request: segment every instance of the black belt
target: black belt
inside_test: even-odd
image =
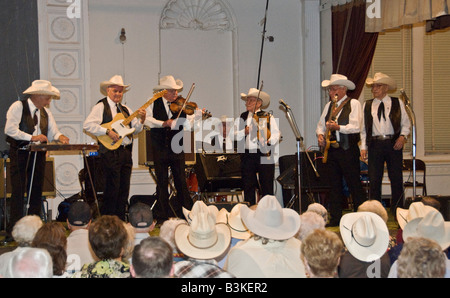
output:
[[[373,135],[372,140],[392,140],[394,137],[394,135],[380,135],[378,136],[374,136]]]

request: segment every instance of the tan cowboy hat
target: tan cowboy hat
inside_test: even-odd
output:
[[[238,203],[232,209],[229,213],[225,208],[221,208],[217,216],[216,223],[224,223],[228,225],[231,231],[231,234],[233,238],[244,240],[251,236],[250,232],[244,224],[241,217],[240,213],[241,207],[246,204]]]
[[[248,94],[242,93],[241,94],[241,99],[243,100],[247,100],[247,97],[254,97],[258,98],[262,100],[262,104],[261,107],[263,108],[267,108],[270,104],[270,95],[267,93],[263,91],[261,91],[255,88],[250,88]]]
[[[52,86],[52,83],[46,80],[35,80],[30,87],[23,92],[23,94],[32,95],[48,95],[52,96],[52,98],[57,100],[60,99],[60,92],[56,87]]]
[[[386,253],[389,243],[389,232],[386,224],[380,216],[372,212],[355,212],[346,214],[341,218],[340,225],[340,232],[344,243],[351,254],[356,258],[364,262],[371,262],[380,258]]]
[[[434,209],[429,212],[423,217],[418,217],[410,221],[405,227],[403,231],[403,238],[406,242],[408,237],[422,237],[434,240],[441,246],[442,250],[446,250],[450,245],[450,222],[446,222],[441,214],[438,210]]]
[[[174,233],[175,244],[182,253],[189,257],[197,259],[213,259],[223,254],[229,247],[231,243],[231,232],[228,226],[222,223],[217,223],[213,215],[208,212],[199,212],[193,219],[190,225],[184,224],[178,225]]]
[[[194,203],[194,204],[191,210],[189,210],[184,207],[182,207],[182,211],[185,218],[189,225],[191,223],[193,219],[196,215],[197,214],[201,212],[207,212],[211,213],[214,217],[216,220],[217,215],[219,212],[218,208],[214,205],[206,205],[203,201],[199,200]]]
[[[425,205],[421,202],[413,202],[409,207],[409,209],[397,208],[396,213],[396,217],[401,229],[404,229],[408,222],[409,222],[414,219],[419,217],[423,217],[429,212],[433,210],[435,210],[436,209],[430,206],[426,205]]]
[[[100,86],[100,90],[103,95],[107,96],[107,88],[111,86],[119,86],[124,87],[124,93],[128,92],[130,90],[127,88],[131,86],[129,85],[125,85],[123,80],[122,76],[118,75],[114,75],[110,80],[101,82]]]
[[[397,89],[397,84],[395,80],[387,75],[379,72],[375,74],[373,79],[371,78],[367,78],[366,80],[366,84],[370,86],[374,84],[383,84],[388,85],[390,91]]]
[[[175,79],[173,76],[169,75],[161,78],[159,84],[153,88],[154,91],[158,91],[166,89],[172,90],[171,89],[175,90],[180,91],[183,89],[183,82],[179,79],[175,80]]]
[[[244,224],[250,231],[259,236],[275,240],[286,240],[294,236],[299,230],[301,222],[299,214],[294,210],[286,208],[282,208],[276,197],[272,195],[265,195],[259,202],[255,210],[251,210],[248,206],[243,205],[240,210],[242,220]]]
[[[330,78],[330,80],[324,80],[322,83],[322,87],[325,88],[329,87],[330,86],[343,86],[347,87],[348,90],[352,90],[356,89],[356,85],[345,76],[340,74],[332,74]]]

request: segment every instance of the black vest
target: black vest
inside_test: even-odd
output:
[[[22,102],[23,109],[21,121],[19,124],[19,130],[31,134],[34,132],[34,120],[31,114],[28,103],[28,99],[20,101]],[[48,132],[48,115],[44,107],[40,111],[40,125],[41,134],[47,136]],[[10,145],[11,147],[16,149],[27,145],[31,142],[28,141],[16,140],[6,135],[6,140]]]
[[[394,130],[394,136],[393,140],[396,140],[400,136],[401,130],[401,111],[400,106],[399,99],[395,97],[391,98],[392,103],[391,110],[389,114],[389,118],[393,126]],[[366,101],[364,112],[364,119],[366,134],[366,142],[367,146],[369,145],[372,137],[373,124],[372,109],[373,99]]]
[[[169,128],[151,128],[150,133],[151,131],[151,138],[152,146],[158,148],[162,149],[166,149],[170,148],[172,139],[175,135],[183,130],[182,126],[177,129],[172,130]],[[162,97],[156,100],[153,104],[153,116],[156,120],[165,121],[169,119],[166,110],[164,106],[164,101]],[[181,112],[180,117],[181,119],[186,118],[186,114],[183,112]],[[183,137],[180,141],[180,146],[183,146]],[[179,115],[174,115],[170,118],[174,119]]]
[[[359,141],[360,141],[360,134],[358,133],[352,134],[348,134],[340,133],[340,137],[339,146],[341,149],[346,150],[353,146],[357,146]],[[345,125],[349,124],[349,120],[350,114],[352,111],[351,104],[351,100],[349,100],[344,106],[342,109],[337,121],[340,125]],[[328,112],[325,118],[326,120],[330,118],[329,117],[331,112],[332,105],[330,104]]]

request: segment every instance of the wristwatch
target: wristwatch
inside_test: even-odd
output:
[[[111,130],[109,129],[106,130],[106,135],[110,135],[109,134]]]
[[[404,137],[404,138],[406,142],[408,138],[406,137],[408,136],[403,135],[400,135]]]

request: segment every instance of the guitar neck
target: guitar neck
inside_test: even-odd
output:
[[[125,126],[129,125],[133,119],[137,117],[140,109],[145,109],[149,107],[155,100],[165,95],[167,91],[165,90],[159,92],[154,94],[152,98],[149,100],[142,106],[128,117],[122,122]]]

